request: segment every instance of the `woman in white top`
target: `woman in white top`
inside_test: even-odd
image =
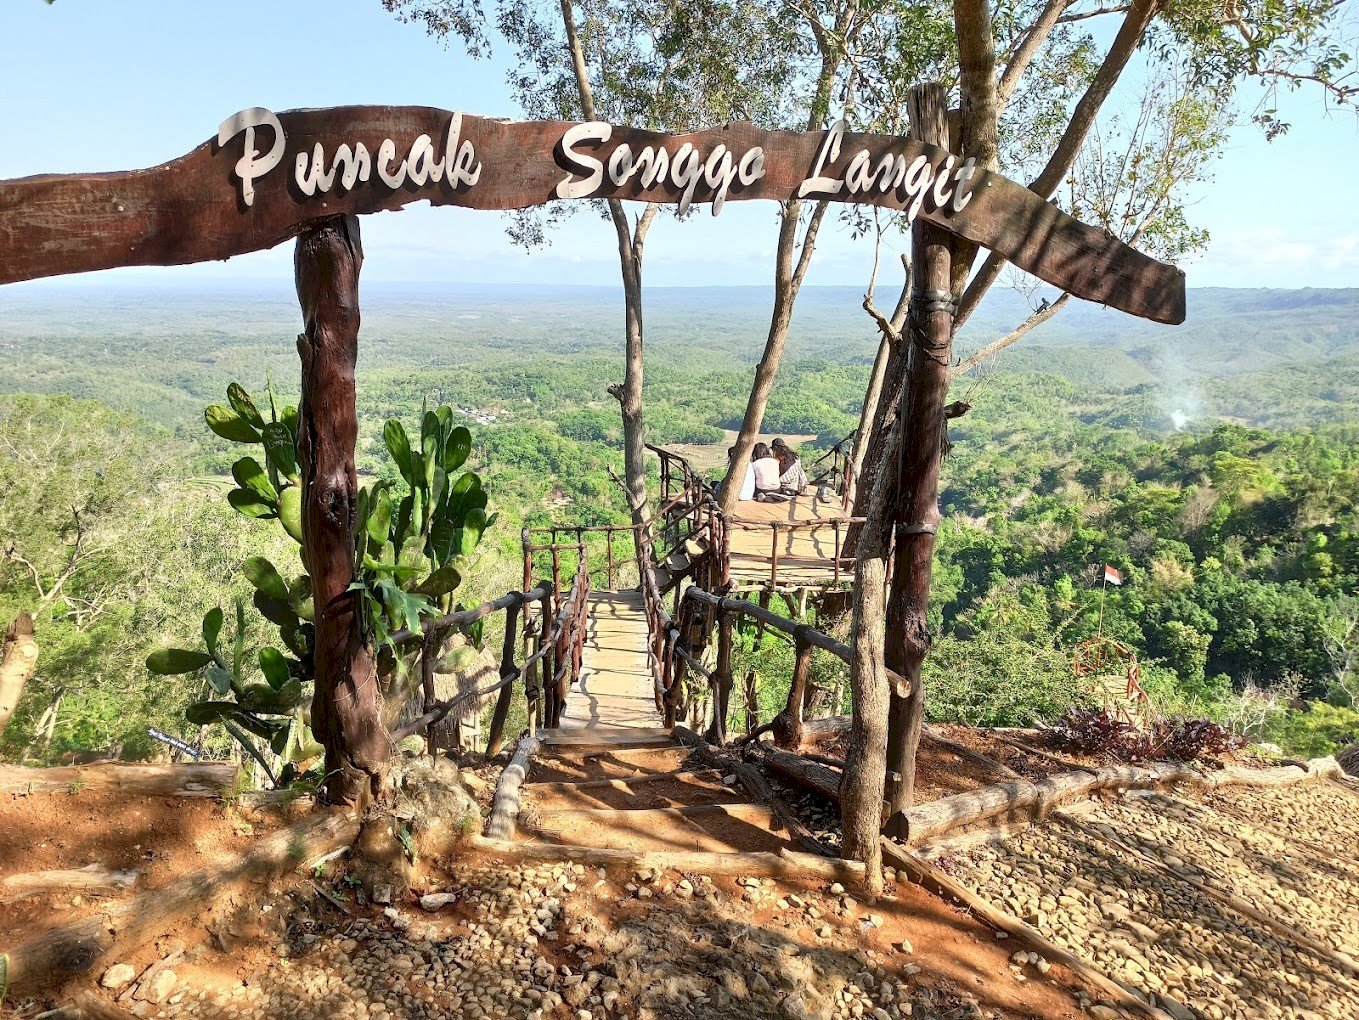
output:
[[[768,445],[764,443],[759,443],[754,447],[752,458],[756,498],[762,493],[776,492],[780,490],[781,467],[777,458],[773,456]]]

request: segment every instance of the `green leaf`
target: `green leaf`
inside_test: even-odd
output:
[[[246,559],[242,565],[242,571],[255,589],[272,599],[287,602],[290,594],[287,584],[270,561],[263,556],[253,556]]]
[[[436,598],[454,591],[459,585],[461,581],[461,574],[451,566],[445,566],[436,570],[413,591],[431,598]]]
[[[278,494],[265,471],[253,457],[245,457],[236,461],[232,467],[232,475],[240,488],[256,493],[262,501],[271,505],[275,504],[278,498]]]
[[[227,497],[229,504],[244,516],[258,519],[276,516],[276,504],[261,497],[259,493],[253,490],[239,488],[229,491]]]
[[[208,426],[215,434],[230,441],[241,443],[257,443],[261,441],[261,435],[251,424],[230,408],[215,404],[207,407],[205,411],[205,419]]]
[[[450,475],[465,463],[471,453],[471,433],[465,426],[457,426],[449,435],[444,451],[444,458],[443,469]]]
[[[269,686],[276,691],[280,690],[288,683],[291,678],[288,662],[281,652],[274,648],[265,646],[259,650],[258,657],[261,670]]]
[[[298,467],[295,444],[292,432],[282,423],[270,423],[263,426],[262,438],[267,458],[277,472],[295,484],[298,482]]]
[[[264,426],[262,417],[249,393],[238,383],[234,382],[229,385],[227,393],[229,403],[238,416],[258,430]]]
[[[374,495],[367,522],[367,532],[372,542],[379,544],[385,543],[389,539],[392,514],[392,502],[388,492],[384,489],[379,491]]]
[[[270,597],[261,592],[256,591],[253,598],[253,602],[257,610],[271,623],[279,627],[296,626],[299,620],[298,614],[288,602]]]
[[[430,547],[436,563],[444,566],[454,554],[457,529],[453,522],[446,517],[440,517],[435,520],[431,528]]]
[[[185,711],[185,719],[193,725],[205,726],[229,718],[239,711],[239,707],[235,702],[227,701],[206,701],[190,704]]]
[[[164,648],[151,653],[145,661],[148,671],[161,675],[180,675],[190,673],[202,668],[212,662],[212,656],[205,652],[175,648]]]
[[[216,654],[218,638],[224,622],[224,614],[220,608],[214,607],[204,615],[201,628],[205,646],[212,655]]]
[[[278,499],[277,512],[279,520],[287,534],[300,544],[303,542],[302,511],[301,500],[302,494],[299,486],[289,486],[283,490]]]
[[[487,526],[487,518],[483,508],[474,508],[467,513],[461,533],[460,553],[468,556],[478,545]]]
[[[456,525],[462,526],[466,512],[480,502],[481,507],[486,506],[481,480],[475,472],[464,472],[450,488],[447,513],[449,519]]]
[[[236,628],[233,652],[232,671],[234,682],[237,686],[241,682],[244,659],[245,635],[246,628],[244,606],[244,601],[238,597],[235,601],[236,615]]]
[[[232,689],[232,677],[229,671],[214,663],[210,663],[205,669],[205,676],[214,692],[221,697],[230,693]]]
[[[261,766],[273,785],[277,785],[277,780],[268,762],[242,729],[229,718],[223,718],[223,723],[225,727],[232,736]]]
[[[293,437],[295,449],[298,433],[298,426],[299,418],[297,406],[287,405],[279,415],[279,421],[286,426]]]
[[[389,534],[393,537],[403,537],[410,533],[414,507],[414,497],[408,493],[400,502],[398,506],[394,525]]]
[[[429,460],[439,453],[439,441],[442,431],[441,425],[438,415],[433,411],[426,411],[422,417],[421,428],[421,454],[424,459]]]
[[[414,484],[411,471],[412,465],[412,453],[406,433],[400,422],[394,418],[387,421],[384,427],[384,441],[399,471],[409,484]]]

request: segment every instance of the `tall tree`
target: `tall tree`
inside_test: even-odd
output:
[[[492,34],[508,45],[516,58],[508,79],[516,102],[532,118],[601,120],[656,130],[683,132],[738,118],[767,119],[770,104],[781,98],[786,66],[799,41],[778,19],[764,18],[765,9],[739,0],[719,0],[700,11],[684,6],[658,6],[631,0],[560,0],[553,9],[529,0],[500,0],[490,24],[477,0],[383,0],[384,6],[404,21],[419,24],[437,38],[458,37],[474,56],[490,53]],[[625,378],[608,390],[620,403],[624,442],[625,484],[635,522],[644,519],[646,506],[643,280],[645,241],[660,207],[651,204],[630,218],[620,199],[596,203],[614,229],[624,292]],[[555,224],[580,206],[576,203],[516,213],[510,235],[528,247],[542,243]]]
[[[1042,0],[1006,9],[995,22],[988,0],[954,0],[958,103],[951,148],[990,169],[1004,164],[1012,175],[1028,166],[1039,167],[1030,188],[1046,200],[1074,178],[1071,207],[1119,235],[1175,259],[1177,246],[1194,237],[1173,197],[1175,188],[1199,174],[1222,134],[1210,111],[1227,106],[1238,84],[1253,78],[1269,85],[1315,82],[1334,100],[1352,102],[1357,90],[1346,83],[1353,60],[1334,41],[1339,5],[1327,0],[1298,0],[1256,9],[1150,0],[1102,6],[1081,0]],[[868,685],[872,697],[856,696],[846,788],[882,790],[885,753],[903,776],[911,776],[925,692],[919,684],[890,710],[891,727],[882,718],[885,668],[916,645],[919,635],[904,623],[917,617],[914,598],[928,582],[929,558],[911,555],[884,600],[885,517],[899,497],[900,476],[887,468],[908,455],[903,447],[919,443],[937,471],[939,421],[919,434],[902,424],[908,409],[928,405],[942,383],[935,373],[912,373],[911,364],[924,358],[914,341],[903,343],[901,317],[880,314],[865,302],[882,331],[889,355],[882,367],[882,389],[858,498],[868,511],[855,596],[855,679]],[[1151,66],[1173,69],[1184,87],[1169,108],[1143,111],[1112,161],[1095,128],[1102,109],[1141,46]],[[955,241],[951,246],[951,290],[958,307],[952,329],[960,328],[999,276],[1005,260],[990,252],[974,274],[972,247]],[[843,807],[847,849],[875,865],[881,798],[847,793]],[[970,369],[1052,316],[1067,298],[1039,306],[1004,342],[959,368]],[[1119,18],[1119,25],[1102,57],[1080,27],[1094,18]],[[1286,129],[1268,108],[1253,115],[1270,135]],[[909,805],[911,779],[905,779],[892,797],[895,808]],[[1073,82],[1083,82],[1073,104],[1065,101]],[[879,611],[888,617],[883,636],[875,628]]]

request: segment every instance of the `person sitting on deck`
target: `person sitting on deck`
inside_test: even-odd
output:
[[[754,499],[756,490],[756,484],[753,457],[748,463],[738,494],[738,501],[748,501]],[[735,458],[735,447],[728,447],[728,464]]]
[[[785,494],[795,496],[800,494],[810,484],[797,452],[788,446],[782,438],[776,438],[772,445],[772,452],[780,464],[780,491]]]
[[[780,501],[784,498],[780,490],[781,467],[779,461],[774,455],[767,444],[757,443],[752,453],[752,464],[755,480],[755,500],[760,501]]]

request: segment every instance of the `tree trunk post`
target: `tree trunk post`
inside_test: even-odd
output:
[[[883,468],[896,473],[895,549],[887,616],[884,653],[886,665],[907,680],[911,687],[906,697],[893,696],[889,720],[888,769],[899,775],[890,792],[889,833],[902,836],[903,812],[911,806],[924,703],[922,667],[930,646],[927,612],[936,530],[939,520],[938,487],[945,428],[945,409],[951,369],[953,321],[952,238],[947,232],[918,218],[912,227],[912,295],[905,338],[909,345],[904,390],[901,396],[899,416],[903,440],[898,461]],[[927,143],[948,147],[946,103],[941,86],[925,85],[913,89],[910,97],[912,134]]]
[[[803,734],[803,717],[807,699],[812,648],[803,634],[804,627],[799,627],[795,640],[796,653],[794,670],[784,711],[776,717],[773,730],[777,746],[794,751],[801,745]]]
[[[0,649],[0,737],[4,734],[26,684],[34,670],[40,649],[34,637],[34,627],[31,613],[21,613],[13,620],[5,631]]]
[[[303,560],[312,578],[315,606],[315,686],[311,725],[325,752],[327,798],[337,804],[360,805],[377,795],[393,748],[381,720],[382,699],[374,654],[363,631],[359,597],[348,589],[354,578],[354,534],[358,486],[354,461],[357,430],[354,381],[360,320],[358,288],[362,257],[358,220],[353,216],[337,216],[312,226],[299,236],[295,252],[296,287],[305,327],[297,342],[302,367],[298,454],[302,483]]]

